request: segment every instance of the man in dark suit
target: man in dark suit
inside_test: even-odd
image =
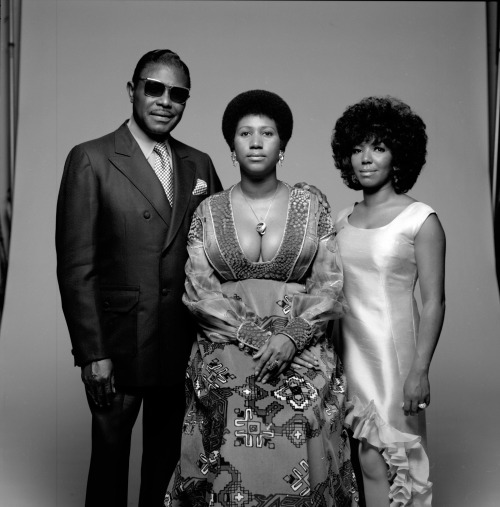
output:
[[[184,266],[187,259],[186,242],[193,211],[204,198],[222,188],[209,156],[171,137],[171,132],[181,120],[189,94],[190,77],[188,68],[176,54],[168,50],[155,50],[140,58],[127,89],[134,110],[131,118],[109,135],[75,146],[68,155],[59,192],[56,229],[57,271],[63,309],[68,326],[76,365],[81,367],[92,418],[92,453],[87,488],[86,507],[125,507],[127,502],[129,458],[132,429],[143,404],[143,449],[139,506],[146,507],[161,506],[167,485],[179,456],[184,403],[184,377],[187,359],[195,335],[194,324],[181,300],[184,287]]]

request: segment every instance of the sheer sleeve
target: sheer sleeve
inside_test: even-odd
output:
[[[341,261],[336,239],[336,233],[331,216],[322,208],[318,226],[318,234],[319,238],[318,249],[312,264],[309,275],[306,280],[306,292],[293,295],[288,325],[282,331],[293,340],[299,352],[311,343],[316,341],[324,335],[328,321],[340,318],[349,310],[343,292],[343,275]]]
[[[271,333],[264,330],[257,325],[258,316],[239,299],[235,297],[230,297],[223,293],[220,281],[205,252],[203,240],[203,230],[205,219],[203,212],[203,205],[194,213],[189,233],[187,249],[189,257],[185,269],[186,273],[185,290],[182,301],[196,318],[198,324],[206,337],[215,342],[233,342],[257,351],[269,338]]]

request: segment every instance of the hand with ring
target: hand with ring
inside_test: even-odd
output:
[[[267,367],[268,371],[273,371],[278,368],[279,368],[280,363],[277,359],[270,363],[268,363]]]
[[[410,370],[404,385],[403,392],[403,402],[402,406],[405,416],[412,416],[416,415],[429,406],[430,402],[430,387],[427,373],[426,371]]]
[[[295,354],[296,350],[294,343],[286,335],[276,334],[269,339],[253,357],[257,362],[255,369],[255,376],[257,381],[265,383],[272,377],[277,377],[285,370]]]
[[[275,376],[278,376],[281,371],[281,365],[282,363],[277,359],[273,359],[271,358],[266,364],[265,368],[267,371],[264,375],[261,382],[266,383],[271,377]]]

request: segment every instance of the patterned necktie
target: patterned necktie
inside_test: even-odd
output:
[[[157,143],[154,148],[154,150],[157,154],[156,160],[154,166],[154,170],[158,177],[165,191],[168,200],[171,206],[173,206],[173,173],[169,154],[164,143]]]

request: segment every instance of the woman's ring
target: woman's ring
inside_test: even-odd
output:
[[[278,360],[274,360],[270,365],[268,365],[267,369],[270,371],[272,371],[278,368],[279,367],[279,363]]]
[[[418,407],[423,410],[424,409],[428,406],[427,405],[425,402],[423,403],[418,404]]]

